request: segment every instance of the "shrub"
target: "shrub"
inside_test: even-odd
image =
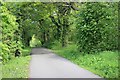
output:
[[[117,5],[116,3],[112,4],[114,3],[107,4],[109,3],[99,3],[95,2],[97,3],[85,3],[84,5],[79,12],[78,17],[76,23],[77,23],[76,27],[77,25],[77,39],[78,47],[79,51],[87,53],[90,53],[99,51],[108,50],[112,50],[117,49],[117,35],[118,37],[117,22],[116,24],[117,20]]]
[[[1,26],[0,24],[2,31],[2,42],[1,40],[0,45],[2,48],[0,51],[2,57],[3,63],[7,62],[9,60],[13,57],[14,57],[14,53],[17,48],[21,47],[21,43],[19,43],[18,34],[17,36],[16,31],[18,31],[18,25],[16,21],[16,17],[11,14],[4,5],[4,3],[1,7],[0,5],[0,14],[1,12],[0,16],[2,20],[1,22]]]

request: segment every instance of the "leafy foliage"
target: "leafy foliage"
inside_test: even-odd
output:
[[[117,27],[118,26],[116,22],[117,22],[117,4],[115,3],[99,3],[95,2],[97,3],[86,3],[84,4],[79,12],[78,17],[76,23],[77,21],[77,36],[79,51],[84,52],[90,53],[93,52],[97,51],[110,50],[117,49],[117,36],[118,32]]]
[[[17,36],[16,31],[18,31],[18,24],[16,22],[16,17],[11,14],[7,9],[5,6],[5,4],[4,4],[0,7],[1,9],[0,14],[1,12],[0,16],[2,19],[1,23],[2,33],[2,43],[0,43],[0,46],[3,48],[0,50],[1,56],[2,54],[3,63],[6,62],[14,56],[14,53],[16,49],[17,48],[21,47],[21,44],[18,39],[18,34]]]
[[[37,39],[36,40],[35,35],[33,35],[31,40],[30,43],[30,47],[40,47],[41,46],[41,42]]]

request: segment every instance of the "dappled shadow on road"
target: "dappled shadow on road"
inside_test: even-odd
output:
[[[50,58],[55,60],[68,61],[70,61],[66,59],[55,54],[51,54],[48,58]]]
[[[65,61],[69,62],[70,62],[70,61],[66,59],[55,54],[53,54],[55,53],[50,50],[46,48],[33,48],[31,52],[31,55],[37,55],[43,57],[47,57],[47,60],[48,58],[51,62],[51,60],[54,61],[59,61],[59,60],[63,62],[67,62]]]
[[[38,55],[49,54],[53,52],[48,49],[44,48],[33,48],[30,54],[31,55]]]

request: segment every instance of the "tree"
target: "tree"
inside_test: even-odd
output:
[[[67,38],[69,30],[69,28],[71,24],[69,20],[71,10],[74,9],[71,3],[66,3],[68,2],[64,3],[60,3],[54,4],[56,7],[57,8],[55,12],[53,13],[55,14],[51,14],[50,17],[53,23],[57,26],[57,30],[56,39],[61,41],[62,45],[62,47],[66,46],[68,38]]]

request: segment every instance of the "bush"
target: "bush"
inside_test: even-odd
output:
[[[85,3],[81,10],[79,12],[78,17],[76,23],[77,23],[76,27],[77,25],[77,35],[78,47],[79,51],[87,53],[91,53],[100,51],[109,50],[113,50],[117,49],[117,35],[118,37],[117,22],[116,24],[117,20],[117,5],[116,3],[112,4],[114,3],[107,4],[109,3],[99,3],[95,2],[97,3]]]
[[[62,48],[62,43],[61,45],[60,41],[56,40],[55,41],[51,43],[50,48],[56,50],[54,49],[58,49]]]
[[[0,51],[2,57],[3,63],[7,63],[6,62],[14,57],[14,53],[16,49],[21,47],[21,43],[19,43],[18,35],[17,36],[16,31],[18,31],[18,23],[16,21],[16,17],[10,13],[7,9],[3,3],[1,7],[0,5],[0,14],[1,12],[0,16],[2,20],[1,22],[1,26],[0,24],[2,31],[2,42],[0,42],[0,45],[2,48]],[[18,43],[16,43],[17,41]]]

